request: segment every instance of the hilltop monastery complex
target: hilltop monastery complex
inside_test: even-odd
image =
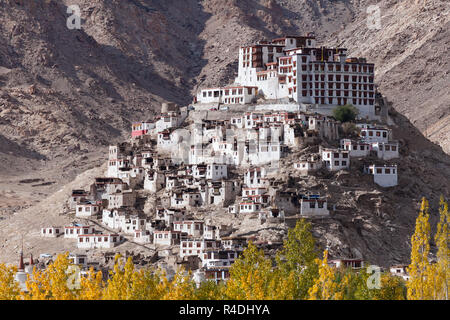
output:
[[[270,224],[284,225],[287,217],[314,219],[332,219],[335,209],[326,192],[287,186],[288,178],[300,179],[343,172],[360,172],[376,188],[395,188],[398,182],[398,168],[395,160],[399,158],[399,145],[388,126],[371,120],[381,120],[386,107],[376,96],[374,80],[374,65],[361,58],[347,58],[347,49],[318,47],[313,36],[289,36],[239,48],[238,74],[233,85],[200,89],[191,106],[184,107],[164,103],[160,117],[132,124],[130,141],[110,146],[107,155],[107,169],[103,177],[97,177],[88,190],[73,190],[67,204],[68,212],[80,222],[65,226],[48,226],[41,229],[41,236],[72,239],[74,248],[82,250],[110,250],[129,242],[159,251],[157,261],[162,260],[194,270],[197,280],[227,281],[229,268],[245,248],[249,240],[264,243],[258,236],[250,237],[230,223],[251,217],[255,227]],[[344,131],[341,123],[330,115],[334,107],[346,104],[353,104],[360,112],[352,132]],[[363,257],[330,259],[330,264],[360,268],[363,264]],[[281,168],[291,174],[280,183],[278,172]],[[210,217],[215,215],[225,217],[219,224]],[[354,167],[354,160],[363,164]],[[286,158],[295,159],[287,165]],[[74,255],[74,261],[81,257]]]

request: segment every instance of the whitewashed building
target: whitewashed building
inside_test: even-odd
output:
[[[259,167],[257,168],[252,168],[247,171],[244,176],[244,184],[248,187],[250,188],[267,187],[270,185],[269,181],[266,177],[266,169],[263,167]]]
[[[391,138],[391,130],[387,128],[381,127],[376,127],[371,125],[365,124],[357,124],[357,125],[360,129],[360,138],[369,143],[375,142],[388,143]]]
[[[165,230],[161,231],[154,231],[153,234],[153,243],[157,245],[167,245],[167,246],[179,244],[181,239],[181,232],[177,231]]]
[[[336,171],[349,168],[350,164],[349,150],[332,149],[326,148],[322,148],[321,152],[322,156],[322,161],[323,161],[326,168],[331,171]]]
[[[77,204],[75,210],[75,216],[78,217],[87,217],[96,216],[101,213],[102,206],[101,202],[94,202],[89,201],[85,202],[82,202]]]
[[[319,156],[312,155],[309,159],[302,160],[298,161],[293,164],[294,168],[300,172],[300,174],[304,176],[309,175],[313,173],[322,168],[323,162],[321,161]]]
[[[327,199],[318,195],[302,195],[299,201],[300,203],[300,215],[305,216],[329,216],[329,211],[327,205]]]
[[[369,155],[371,150],[371,144],[368,143],[360,140],[345,139],[341,139],[341,148],[345,150],[349,151],[350,157],[365,157]]]
[[[134,241],[141,244],[147,244],[152,242],[153,236],[149,230],[134,230]]]
[[[165,173],[154,170],[149,169],[151,170],[147,170],[144,179],[144,190],[147,190],[153,193],[155,193],[165,187],[165,183],[166,179],[164,174]]]
[[[78,235],[77,240],[77,247],[80,249],[87,249],[108,248],[112,248],[118,245],[123,242],[123,237],[117,234],[90,234],[86,235]]]
[[[70,238],[75,239],[80,235],[94,234],[95,232],[95,227],[92,225],[73,225],[71,226],[65,226],[64,229],[64,238]]]
[[[129,234],[131,234],[136,230],[141,230],[145,228],[146,223],[146,219],[141,217],[136,214],[131,214],[132,211],[128,210],[124,208],[116,208],[114,209],[104,209],[102,215],[102,223],[109,228],[122,232]]]
[[[246,104],[250,103],[254,100],[257,93],[257,88],[250,86],[230,86],[228,87],[206,88],[199,91],[197,95],[197,102],[205,104],[211,103],[234,104]]]
[[[62,227],[58,227],[52,226],[53,227],[49,227],[41,228],[41,236],[44,237],[57,237],[63,234],[63,229]]]
[[[392,187],[398,185],[398,178],[397,165],[370,165],[364,169],[365,173],[373,175],[375,183],[383,187]]]
[[[196,238],[201,237],[203,233],[203,226],[204,222],[199,220],[184,220],[182,221],[174,221],[173,224],[173,229],[174,231],[178,231],[182,233],[186,233],[188,236]]]
[[[206,250],[216,250],[220,248],[220,241],[209,239],[211,240],[201,239],[187,239],[181,241],[179,254],[181,258],[188,256],[196,256],[201,257]]]
[[[373,150],[377,153],[377,157],[384,160],[389,160],[394,159],[399,157],[399,146],[398,142],[394,142],[390,141],[392,142],[373,142],[372,145],[372,150]]]

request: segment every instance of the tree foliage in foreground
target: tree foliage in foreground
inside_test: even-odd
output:
[[[408,268],[411,278],[406,282],[400,277],[392,275],[388,272],[380,274],[379,287],[371,289],[368,285],[371,275],[368,268],[355,271],[351,269],[331,267],[328,263],[328,251],[323,252],[323,258],[319,260],[319,252],[311,232],[311,224],[303,219],[299,219],[294,229],[290,229],[282,248],[275,257],[268,257],[251,242],[241,255],[230,268],[230,278],[226,283],[202,282],[198,288],[192,279],[191,273],[180,269],[170,281],[163,271],[150,268],[136,269],[131,258],[125,259],[119,255],[115,256],[114,266],[107,281],[103,281],[102,273],[91,269],[77,281],[68,258],[68,253],[59,255],[45,270],[34,270],[27,280],[27,291],[23,293],[14,278],[17,268],[0,264],[0,300],[160,300],[224,300],[228,299],[247,300],[283,300],[287,299],[334,300],[389,300],[418,299],[448,299],[449,275],[449,257],[448,240],[449,220],[448,205],[441,196],[439,211],[440,218],[434,238],[437,247],[436,262],[430,260],[430,248],[431,230],[429,222],[429,204],[424,198],[416,222],[415,232],[411,239],[411,263]]]

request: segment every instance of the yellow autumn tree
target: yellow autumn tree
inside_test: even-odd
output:
[[[263,250],[258,250],[251,241],[248,246],[237,260],[233,264],[230,269],[230,278],[227,283],[225,294],[228,299],[245,300],[258,300],[271,299],[275,300],[288,299],[293,299],[295,288],[294,274],[286,277],[278,268],[272,269],[272,260],[265,258]]]
[[[415,232],[411,239],[412,248],[411,253],[411,263],[407,269],[410,275],[410,279],[407,283],[407,296],[409,300],[418,300],[431,299],[431,293],[434,288],[430,288],[430,277],[433,273],[432,267],[429,262],[430,242],[429,206],[428,201],[424,198],[422,198],[421,208],[418,216],[416,220]]]
[[[191,272],[186,273],[184,268],[180,268],[174,276],[172,280],[168,280],[165,276],[160,287],[165,294],[162,299],[165,300],[191,300],[195,298],[195,284],[191,278]]]
[[[23,298],[29,300],[74,300],[77,296],[77,280],[79,276],[76,268],[69,268],[72,267],[68,258],[69,253],[67,253],[58,255],[54,262],[49,265],[45,270],[40,271],[35,268],[31,276],[29,274],[26,284],[28,292],[23,294]]]
[[[375,300],[405,300],[406,296],[406,292],[405,281],[400,277],[392,275],[389,273],[385,273],[381,275],[381,289],[373,289],[372,298]]]
[[[217,284],[213,281],[211,280],[207,280],[209,281],[203,281],[200,285],[195,291],[195,300],[221,300],[225,299],[225,293],[226,285],[224,282],[220,282]]]
[[[316,263],[318,264],[319,272],[319,277],[315,279],[314,284],[308,291],[309,300],[343,300],[345,291],[345,287],[349,284],[349,278],[345,274],[342,280],[338,281],[337,276],[337,270],[334,268],[328,265],[328,251],[324,250],[324,260],[316,259]]]
[[[158,300],[162,298],[166,293],[165,287],[162,280],[163,276],[161,271],[159,270],[154,271],[153,269],[145,268],[134,272],[131,279],[132,283],[131,285],[132,289],[132,298],[138,300]]]
[[[21,292],[20,288],[18,284],[14,279],[17,269],[15,266],[9,266],[9,267],[4,264],[0,264],[0,300],[16,300],[20,298]]]
[[[450,261],[449,238],[449,218],[448,203],[444,201],[444,197],[441,195],[439,207],[440,219],[437,227],[437,231],[435,237],[435,242],[438,249],[436,256],[438,260],[434,266],[433,274],[434,294],[433,298],[437,300],[448,300],[449,296],[448,289],[449,291],[450,271]]]
[[[95,272],[93,268],[91,267],[86,277],[82,277],[80,280],[80,289],[78,299],[81,300],[101,300],[103,296],[104,284],[102,277],[102,271]]]
[[[104,300],[127,300],[132,299],[132,280],[134,272],[134,266],[131,256],[127,260],[125,264],[124,260],[120,254],[116,254],[113,269],[110,274],[105,291],[103,297]]]

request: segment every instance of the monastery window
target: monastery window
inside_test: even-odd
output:
[[[373,131],[369,131],[369,136],[373,136]]]
[[[381,168],[377,168],[376,171],[377,174],[381,174],[382,173],[382,169]]]
[[[381,133],[378,131],[376,131],[376,136],[379,137],[381,136]]]
[[[347,162],[346,161],[342,161],[342,166],[346,166],[347,164]]]
[[[390,169],[389,168],[385,168],[385,174],[390,174]]]
[[[212,95],[212,91],[208,91],[208,97],[211,97]]]
[[[79,242],[83,242],[83,238],[79,238]]]
[[[383,133],[383,137],[386,138],[387,136],[387,132],[384,131]]]
[[[318,208],[323,208],[324,206],[324,202],[320,202],[322,201],[318,202]]]
[[[335,163],[333,163],[337,166],[339,166],[339,161],[335,161]]]
[[[396,173],[396,169],[393,169],[392,172],[394,175]]]
[[[396,146],[392,146],[392,151],[396,151],[397,149],[397,147]]]
[[[309,205],[310,208],[315,208],[315,202],[310,202]]]

